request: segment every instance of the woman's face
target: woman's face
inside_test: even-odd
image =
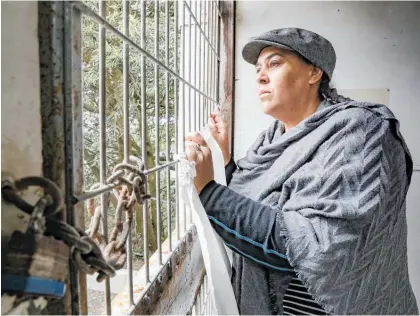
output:
[[[308,101],[309,91],[312,85],[314,67],[305,63],[293,52],[275,47],[267,47],[261,51],[256,66],[257,73],[256,80],[258,84],[258,93],[264,113],[280,120],[289,119],[293,119],[293,112],[299,112],[302,104]]]

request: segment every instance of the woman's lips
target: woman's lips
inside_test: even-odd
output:
[[[261,98],[262,98],[269,95],[271,93],[268,91],[260,91],[259,96]]]

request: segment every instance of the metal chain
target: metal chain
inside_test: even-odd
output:
[[[106,262],[97,244],[81,229],[70,225],[51,216],[59,212],[63,207],[63,199],[59,188],[51,181],[45,178],[35,176],[22,178],[16,181],[10,177],[3,179],[1,184],[2,196],[4,200],[14,205],[31,216],[29,228],[35,233],[49,235],[66,243],[71,248],[71,256],[79,269],[89,274],[99,273],[97,279],[99,282],[108,277],[113,277],[115,274],[115,269]],[[36,186],[44,189],[44,194],[34,206],[30,205],[17,194],[31,186]]]
[[[115,225],[111,232],[108,243],[107,244],[104,237],[99,231],[100,222],[102,218],[101,208],[98,202],[95,208],[95,198],[88,199],[88,209],[91,216],[91,221],[87,232],[91,238],[95,240],[101,250],[106,262],[116,270],[120,269],[125,265],[126,259],[126,242],[131,231],[131,227],[133,218],[133,210],[136,203],[143,205],[146,200],[152,197],[146,193],[146,177],[144,174],[144,162],[139,158],[130,156],[130,163],[120,163],[114,168],[111,176],[106,180],[106,184],[116,183],[121,184],[119,192],[117,189],[118,200],[115,213]],[[99,188],[101,184],[95,184],[90,190]],[[125,212],[125,221],[122,223],[122,213]]]
[[[10,175],[2,179],[2,194],[4,199],[9,202],[13,204],[23,211],[29,214],[32,214],[34,207],[22,199],[17,193],[26,189],[31,186],[35,186],[43,188],[46,196],[48,195],[52,200],[51,204],[45,209],[44,216],[50,216],[58,212],[63,206],[63,199],[60,191],[56,184],[49,180],[45,178],[35,176],[22,178],[18,180],[13,179]]]
[[[121,269],[126,261],[126,242],[131,231],[134,205],[137,203],[142,206],[146,200],[152,197],[146,193],[146,177],[144,173],[144,164],[142,160],[136,157],[130,156],[130,163],[122,163],[115,166],[111,176],[106,180],[107,184],[114,183],[121,184],[115,216],[115,226],[112,230],[107,244],[104,237],[99,231],[100,223],[102,217],[100,203],[95,207],[95,198],[88,200],[88,210],[92,218],[87,232],[57,219],[52,216],[63,208],[63,199],[59,188],[50,180],[40,177],[28,177],[17,180],[9,177],[2,180],[2,196],[8,202],[13,204],[23,211],[31,215],[30,227],[35,233],[49,235],[66,243],[71,249],[71,256],[80,270],[88,274],[98,273],[97,281],[101,282],[106,278],[115,276],[115,270]],[[36,186],[44,189],[44,194],[34,206],[30,205],[17,194],[31,186]],[[101,184],[95,184],[90,190],[99,188]],[[124,212],[126,221],[122,222],[122,212]]]

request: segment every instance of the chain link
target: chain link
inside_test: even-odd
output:
[[[105,261],[116,270],[121,269],[125,264],[127,255],[126,252],[126,242],[131,231],[134,209],[135,204],[143,205],[147,199],[150,199],[150,195],[146,193],[146,177],[144,174],[144,164],[142,160],[136,157],[130,156],[130,163],[121,163],[115,166],[111,176],[107,179],[106,184],[115,183],[120,184],[120,188],[115,190],[118,196],[118,200],[115,213],[115,225],[110,234],[108,243],[106,243],[104,236],[99,232],[100,222],[102,218],[101,209],[98,200],[95,207],[95,198],[88,199],[88,212],[92,215],[88,231],[89,236],[96,241],[103,254]],[[101,187],[97,184],[91,188],[91,190]],[[126,220],[122,223],[122,217],[124,211]]]
[[[49,235],[66,243],[71,249],[71,257],[80,270],[88,274],[98,273],[97,281],[100,282],[107,278],[115,276],[115,270],[121,269],[126,261],[126,243],[131,230],[135,203],[142,205],[152,197],[146,193],[146,177],[144,173],[144,164],[142,160],[136,157],[130,156],[129,163],[120,163],[114,168],[111,176],[107,179],[106,184],[115,183],[119,184],[118,199],[115,215],[115,225],[110,235],[108,244],[103,236],[99,231],[100,223],[102,219],[101,208],[98,201],[95,207],[95,198],[88,200],[87,208],[91,218],[89,229],[85,232],[81,229],[70,225],[52,216],[63,208],[63,199],[59,188],[48,179],[40,177],[28,177],[16,180],[10,177],[2,179],[2,196],[8,202],[13,204],[23,211],[31,215],[30,226],[34,233]],[[33,207],[19,196],[19,192],[28,188],[30,186],[36,186],[44,189],[44,194]],[[101,184],[95,184],[90,190],[100,188]],[[121,221],[123,212],[125,213],[125,222]]]
[[[60,191],[56,184],[49,180],[45,178],[33,176],[29,177],[25,177],[18,180],[14,180],[11,176],[9,176],[2,179],[1,189],[3,198],[8,202],[13,204],[20,209],[28,214],[32,214],[34,207],[22,199],[17,193],[24,190],[31,186],[36,186],[44,189],[45,196],[49,196],[53,199],[46,208],[44,212],[44,216],[49,216],[53,215],[62,209],[63,205],[64,205],[62,196]]]
[[[2,179],[2,196],[5,201],[13,204],[23,211],[31,215],[29,228],[36,234],[44,234],[63,241],[71,248],[71,257],[75,262],[79,269],[89,274],[98,273],[97,281],[101,281],[108,277],[112,277],[116,274],[114,268],[107,263],[98,245],[81,229],[70,225],[52,216],[58,212],[63,208],[63,199],[59,188],[52,182],[45,178],[33,176],[20,179],[15,181],[13,178],[9,177]],[[24,190],[31,186],[36,186],[44,189],[44,194],[34,206],[30,205],[19,196],[19,192]]]

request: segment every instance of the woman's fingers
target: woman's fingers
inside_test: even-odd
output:
[[[221,112],[212,112],[210,115],[210,119],[211,117],[214,121],[216,125],[219,130],[219,132],[222,132],[222,130],[226,130],[227,128],[227,122],[225,121],[220,113]]]
[[[218,127],[213,117],[210,116],[208,119],[208,125],[210,129],[212,136],[215,137],[215,135],[219,133]]]
[[[193,161],[197,163],[199,163],[199,161],[198,144],[194,142],[190,141],[186,141],[185,144],[185,153],[187,157],[188,160]]]
[[[227,123],[218,112],[212,112],[209,119],[209,126],[211,130],[212,135],[218,144],[222,151],[225,163],[225,166],[229,162],[230,158],[229,147],[229,131]],[[213,124],[214,121],[214,126]]]
[[[196,164],[200,164],[203,160],[205,155],[206,157],[211,155],[211,150],[207,147],[191,141],[186,141],[185,144],[185,153],[187,157],[188,160],[196,162]]]
[[[188,141],[195,142],[193,143],[200,144],[202,146],[207,146],[206,142],[205,141],[202,137],[198,132],[191,132],[186,135],[185,140]]]

